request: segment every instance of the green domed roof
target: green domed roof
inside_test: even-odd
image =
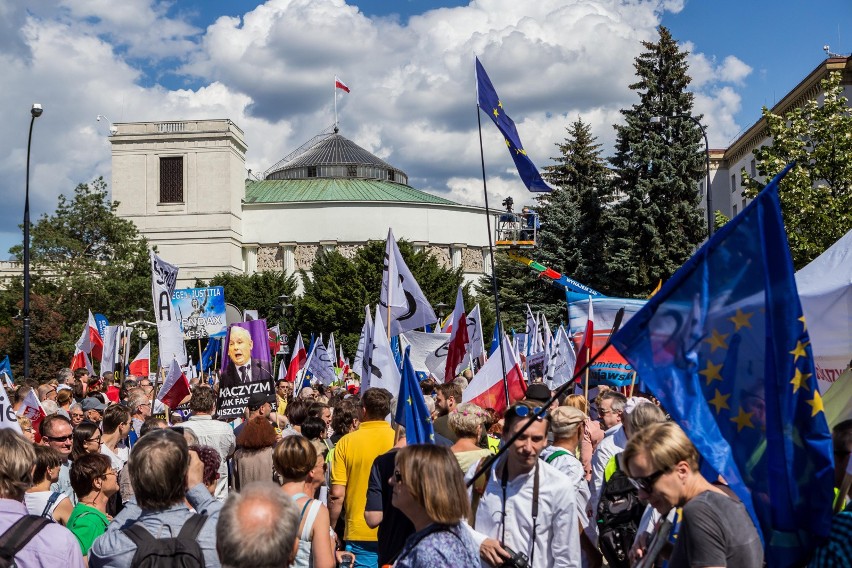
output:
[[[312,179],[246,180],[245,203],[307,202],[326,201],[373,202],[396,202],[450,205],[458,205],[451,201],[413,188],[407,185],[381,180],[371,179],[313,178]]]

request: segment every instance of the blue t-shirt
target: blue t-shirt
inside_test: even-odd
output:
[[[395,568],[443,568],[454,565],[461,566],[479,566],[479,551],[470,534],[461,524],[453,525],[444,525],[432,524],[410,536],[407,541],[395,564]]]

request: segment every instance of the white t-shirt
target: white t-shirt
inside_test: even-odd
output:
[[[45,511],[45,508],[53,491],[47,491],[29,492],[25,493],[25,504],[29,514],[41,516]],[[58,497],[46,512],[52,517],[55,509],[63,500],[68,498],[64,493],[58,492]]]
[[[105,444],[101,444],[100,453],[108,457],[111,463],[111,467],[117,472],[121,470],[129,459],[129,449],[122,444],[117,445],[115,452],[111,451]]]

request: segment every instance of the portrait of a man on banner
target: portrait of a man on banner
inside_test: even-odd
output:
[[[275,388],[268,344],[268,332],[265,319],[234,323],[229,327],[226,339],[227,351],[228,356],[224,358],[220,374],[220,389],[218,405],[218,415],[228,420],[241,415],[250,395],[256,393],[268,393],[270,404],[275,402]]]

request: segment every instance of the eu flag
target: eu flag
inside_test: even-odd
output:
[[[410,345],[405,350],[402,367],[401,379],[395,416],[396,422],[405,428],[406,440],[407,444],[435,443],[433,425],[410,358]]]
[[[14,380],[11,367],[10,360],[7,354],[4,359],[0,363],[0,376],[4,377],[5,384],[10,387],[14,385]]]
[[[536,167],[527,155],[524,149],[513,121],[506,113],[502,103],[480,61],[476,57],[475,62],[475,69],[477,81],[477,96],[479,108],[488,114],[503,135],[507,146],[521,178],[528,190],[532,192],[549,192],[553,190],[545,183]]]
[[[214,365],[217,354],[221,352],[222,342],[221,338],[213,338],[209,338],[206,346],[200,358],[201,370],[206,371]]]
[[[702,473],[712,481],[720,474],[741,499],[763,534],[768,566],[779,567],[804,565],[813,547],[830,532],[833,491],[833,472],[831,440],[816,382],[813,356],[794,278],[794,273],[780,208],[778,185],[791,166],[786,166],[741,213],[718,231],[613,337],[613,343],[637,371],[639,377],[689,436],[702,456]]]

